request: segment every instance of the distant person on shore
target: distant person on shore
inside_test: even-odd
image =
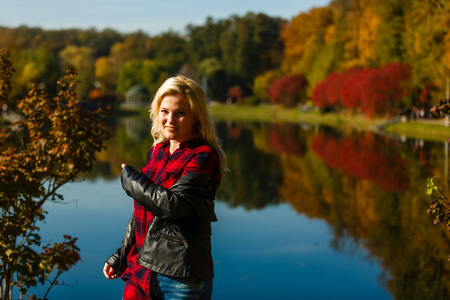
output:
[[[134,199],[134,212],[129,222],[120,248],[106,260],[103,271],[106,278],[113,279],[120,277],[126,282],[123,296],[124,300],[137,299],[211,299],[212,292],[213,264],[211,252],[211,222],[217,221],[214,209],[214,197],[221,179],[221,169],[227,169],[226,156],[219,143],[213,123],[208,113],[204,94],[201,87],[194,81],[181,75],[167,79],[157,92],[151,105],[150,116],[152,123],[151,133],[154,139],[154,144],[147,154],[147,162],[140,173],[132,167],[122,164],[121,182],[126,194]]]

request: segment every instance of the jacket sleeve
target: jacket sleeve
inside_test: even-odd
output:
[[[124,237],[121,243],[121,247],[117,249],[115,253],[110,256],[105,262],[116,271],[119,276],[124,272],[127,267],[127,256],[135,242],[135,224],[134,213],[130,219],[127,226]]]
[[[180,197],[180,195],[173,193],[169,190],[150,181],[144,174],[140,173],[131,166],[126,166],[122,169],[121,178],[122,186],[128,195],[142,205],[146,209],[156,216],[169,218],[175,220],[186,216],[192,213],[190,209],[190,205]]]
[[[189,174],[182,177],[172,188],[168,189],[155,184],[147,178],[144,174],[140,173],[130,166],[125,166],[122,170],[121,177],[122,185],[127,194],[139,203],[146,209],[156,216],[163,217],[174,220],[176,220],[195,213],[199,215],[202,219],[209,219],[213,213],[209,210],[214,207],[206,203],[212,202],[213,196],[211,190],[207,188],[208,179],[198,180],[201,175]],[[210,178],[207,174],[203,178]]]

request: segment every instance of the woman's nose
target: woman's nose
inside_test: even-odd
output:
[[[172,113],[169,113],[167,116],[167,121],[168,123],[172,123],[174,119],[173,117],[174,117]]]

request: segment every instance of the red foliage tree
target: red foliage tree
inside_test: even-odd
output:
[[[383,112],[388,113],[397,106],[396,103],[409,93],[407,85],[411,78],[411,69],[408,65],[396,63],[390,63],[377,70],[373,69],[369,73],[361,83],[363,91],[362,100],[363,108],[368,115],[378,114]]]
[[[340,74],[336,72],[331,72],[326,79],[326,86],[325,93],[328,103],[330,106],[334,106],[342,104],[340,93],[341,86],[343,77],[342,74]]]
[[[312,99],[316,106],[323,108],[331,108],[341,104],[340,90],[342,81],[342,75],[336,72],[332,72],[326,79],[319,83],[313,91],[312,95]]]
[[[362,93],[361,87],[359,83],[363,80],[366,74],[366,70],[361,68],[353,68],[347,70],[342,73],[342,80],[341,87],[339,92],[342,103],[343,106],[354,110],[360,107],[361,103]]]
[[[326,96],[326,81],[322,81],[317,85],[316,86],[312,93],[312,100],[315,105],[320,108],[324,108],[327,107],[328,103]]]
[[[340,74],[335,72],[331,73],[325,80],[319,83],[313,91],[312,95],[312,99],[316,106],[323,108],[327,108],[334,107],[338,105],[352,109],[360,109],[370,116],[384,112],[388,113],[399,106],[398,102],[410,92],[407,84],[411,79],[411,67],[405,64],[393,63],[389,63],[379,69],[366,68],[366,69],[359,68],[349,69]]]
[[[305,95],[305,90],[307,86],[307,80],[303,76],[299,75],[288,75],[290,76],[285,76],[275,79],[270,86],[268,92],[268,97],[275,103],[281,103],[284,107],[289,108],[295,107],[298,104],[304,99]]]
[[[232,103],[238,102],[242,100],[243,96],[242,95],[242,91],[240,87],[238,86],[234,86],[230,88],[229,87],[228,95],[229,93],[229,98],[230,98]]]
[[[385,107],[389,100],[389,96],[385,89],[386,84],[385,82],[386,78],[383,78],[382,74],[379,70],[375,69],[367,69],[366,72],[367,72],[360,84],[362,89],[361,102],[361,108],[367,115],[371,116],[382,111]]]

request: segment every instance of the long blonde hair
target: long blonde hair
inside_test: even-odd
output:
[[[226,155],[221,146],[220,141],[217,136],[215,126],[209,115],[206,104],[206,99],[202,88],[193,80],[184,76],[178,75],[178,76],[167,79],[161,86],[156,93],[154,99],[151,104],[150,113],[150,118],[152,121],[151,134],[154,139],[154,145],[165,141],[166,139],[162,132],[159,121],[159,111],[161,103],[164,97],[168,95],[180,95],[189,102],[190,109],[198,121],[194,126],[194,132],[204,139],[218,152],[222,169],[227,171],[228,169]]]

